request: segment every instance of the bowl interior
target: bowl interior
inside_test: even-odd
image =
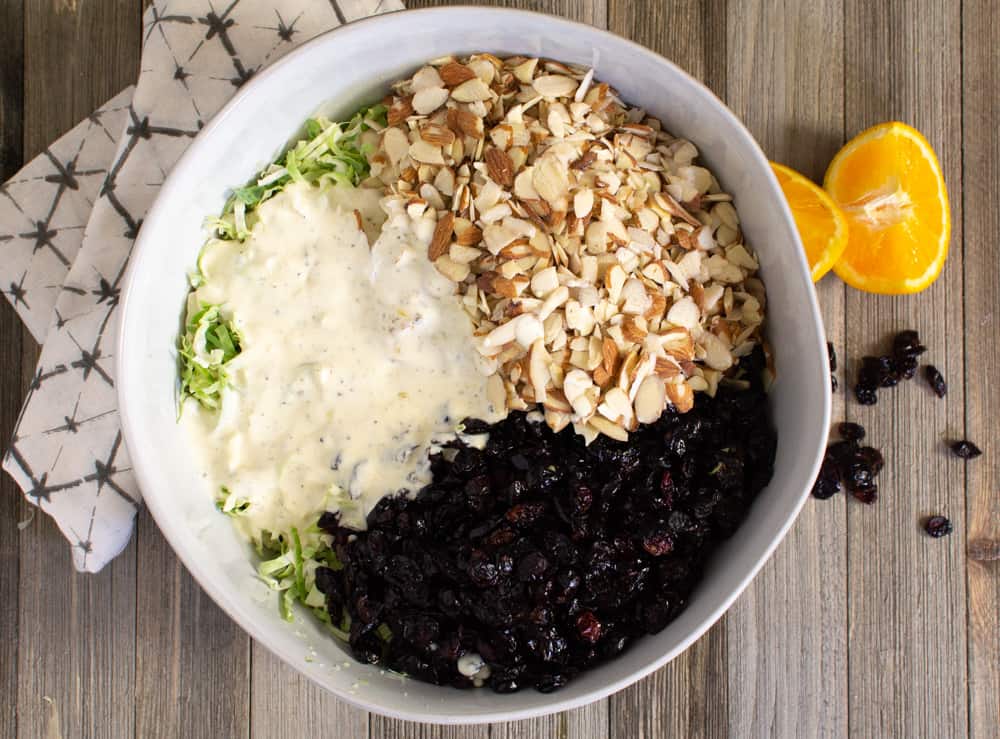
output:
[[[532,13],[492,9],[454,8],[392,14],[352,24],[312,41],[254,78],[197,138],[167,180],[139,235],[125,289],[119,349],[119,395],[126,439],[147,504],[168,540],[202,586],[244,629],[294,667],[348,701],[377,712],[410,719],[451,723],[521,718],[580,705],[618,690],[671,659],[703,633],[732,602],[787,531],[807,494],[825,443],[829,412],[829,390],[822,325],[793,223],[765,158],[743,126],[710,92],[666,60],[632,43],[590,27]],[[584,675],[550,696],[528,691],[504,697],[487,691],[460,691],[417,683],[354,662],[303,613],[290,625],[280,619],[273,594],[255,578],[251,551],[236,535],[227,518],[217,514],[175,419],[176,361],[174,343],[187,289],[186,276],[204,240],[203,219],[220,211],[228,189],[243,182],[274,157],[316,109],[340,116],[383,96],[389,83],[439,55],[482,50],[549,57],[595,67],[597,77],[614,85],[628,102],[643,105],[674,133],[692,140],[735,200],[749,244],[757,249],[769,294],[768,319],[779,374],[771,395],[779,439],[775,475],[738,532],[717,552],[685,611],[660,634],[642,639],[618,659]]]

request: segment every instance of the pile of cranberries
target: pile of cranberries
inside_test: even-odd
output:
[[[461,687],[484,685],[504,694],[532,686],[543,693],[557,689],[578,674],[621,653],[640,636],[660,631],[682,610],[714,545],[737,529],[756,495],[772,477],[776,440],[763,387],[755,378],[749,388],[720,387],[716,397],[701,396],[688,414],[665,413],[656,423],[639,427],[625,444],[602,436],[588,447],[570,428],[557,434],[519,412],[492,426],[467,420],[466,433],[490,432],[484,450],[457,442],[432,460],[433,481],[412,498],[397,496],[382,499],[369,515],[365,532],[345,528],[335,513],[324,514],[319,525],[330,534],[341,569],[320,568],[315,575],[334,623],[350,615],[349,645],[356,657],[422,680]],[[759,353],[748,362],[756,379],[763,360]]]

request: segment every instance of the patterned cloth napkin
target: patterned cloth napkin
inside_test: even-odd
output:
[[[141,498],[122,439],[117,409],[114,356],[120,286],[136,233],[165,176],[202,126],[255,72],[317,34],[362,17],[403,8],[400,0],[158,0],[144,16],[142,65],[138,84],[114,97],[0,187],[0,288],[44,349],[3,464],[31,502],[53,517],[71,544],[74,565],[81,571],[97,572],[127,545]]]

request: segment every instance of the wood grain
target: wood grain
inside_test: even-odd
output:
[[[1000,186],[1000,135],[997,128],[998,101],[1000,97],[1000,61],[996,41],[1000,32],[994,4],[988,0],[967,0],[963,4],[963,175],[965,335],[965,384],[966,435],[982,447],[985,455],[967,465],[966,494],[968,627],[969,735],[981,739],[1000,737],[1000,562],[995,557],[1000,545],[1000,453],[997,441],[997,411],[1000,406],[1000,390],[993,379],[1000,375],[1000,317],[994,308],[996,295],[1000,293],[1000,246],[996,237],[1000,230],[1000,220],[995,203]],[[959,378],[952,376],[952,384],[959,384]],[[986,559],[991,550],[995,559]]]
[[[967,729],[964,463],[948,453],[944,440],[963,431],[964,403],[962,383],[954,383],[946,400],[938,400],[920,379],[881,393],[877,407],[848,404],[848,416],[866,426],[869,441],[887,452],[886,468],[879,479],[881,493],[877,506],[848,504],[848,664],[850,733],[855,736],[966,736]],[[874,296],[851,290],[847,300],[848,347],[851,358],[883,350],[893,331],[916,328],[929,349],[922,361],[932,361],[949,378],[963,377],[963,360],[961,110],[960,3],[931,1],[870,3],[863,0],[847,0],[845,21],[845,127],[848,136],[881,121],[901,119],[922,130],[938,154],[950,192],[953,222],[952,249],[943,275],[925,292],[905,297]],[[952,518],[958,534],[938,541],[920,533],[922,519],[939,512]]]
[[[135,713],[136,736],[232,737],[248,735],[250,730],[250,639],[201,589],[180,563],[147,512],[139,514],[136,539],[142,553],[137,569],[136,643],[135,648],[137,678]]]
[[[133,653],[135,597],[135,548],[133,544],[98,577],[74,573],[65,542],[50,519],[40,514],[20,537],[20,608],[17,701],[19,736],[49,736],[53,726],[61,726],[65,736],[110,737],[132,730],[134,691]],[[134,3],[80,5],[74,10],[53,14],[48,4],[29,2],[24,5],[23,35],[25,47],[24,155],[29,159],[130,81],[138,68],[138,11]],[[33,370],[38,352],[25,332],[21,388]]]
[[[727,620],[729,705],[730,735],[836,737],[847,735],[846,624],[846,515],[843,495],[825,501],[809,500],[785,541],[730,611]],[[750,129],[770,159],[786,164],[821,182],[825,167],[842,142],[843,102],[843,9],[841,0],[825,0],[809,4],[757,0],[743,4],[728,20],[726,101]],[[828,336],[843,356],[845,286],[832,274],[817,287]],[[843,418],[844,390],[834,394],[833,418]]]
[[[839,144],[867,125],[898,117],[925,132],[941,157],[950,191],[954,223],[951,257],[940,281],[921,295],[887,299],[848,290],[832,275],[817,286],[829,337],[839,350],[841,391],[835,395],[834,417],[860,420],[888,457],[879,504],[867,507],[842,497],[808,503],[787,540],[733,609],[689,651],[638,685],[594,706],[543,719],[478,727],[435,727],[383,719],[348,707],[307,682],[247,638],[204,594],[178,562],[147,514],[141,515],[136,540],[105,572],[95,577],[72,574],[65,542],[48,518],[40,515],[22,532],[15,525],[29,510],[9,477],[0,482],[0,634],[17,636],[0,640],[0,736],[47,736],[57,719],[63,736],[340,736],[346,739],[505,739],[688,736],[1000,736],[1000,566],[969,555],[1000,540],[1000,463],[992,445],[1000,399],[991,379],[1000,373],[995,304],[1000,285],[996,192],[1000,189],[1000,59],[996,10],[988,0],[820,0],[811,4],[792,0],[477,0],[564,15],[616,31],[654,48],[708,83],[744,120],[770,155],[818,179]],[[141,0],[13,0],[0,4],[0,176],[8,174],[136,76]],[[917,327],[951,387],[946,402],[933,397],[919,380],[882,393],[876,408],[860,408],[845,392],[859,356],[881,349],[892,330]],[[38,352],[7,305],[0,306],[0,441],[10,433]],[[985,449],[984,457],[966,464],[946,454],[944,440],[966,435]],[[955,535],[935,541],[919,531],[922,518],[940,512],[955,522]],[[411,8],[445,4],[436,0],[414,0]]]
[[[278,736],[296,737],[317,736],[347,739],[362,739],[368,736],[369,718],[368,713],[339,700],[295,671],[255,641],[252,654],[250,732],[251,739],[271,739]]]
[[[23,7],[18,2],[0,5],[0,180],[6,180],[21,166],[23,135]],[[0,573],[0,634],[17,634],[21,615],[18,596],[19,582],[19,522],[29,515],[18,488],[9,476],[0,473]],[[21,376],[25,337],[28,333],[9,304],[0,300],[0,380],[0,444],[11,438],[25,389]],[[18,639],[0,639],[0,736],[11,737],[17,734]]]
[[[687,651],[646,679],[610,698],[610,735],[619,738],[674,736],[725,736],[728,720],[717,707],[728,703],[726,623],[724,617]],[[726,80],[726,10],[724,2],[688,0],[671,3],[649,3],[641,13],[630,0],[611,0],[609,7],[609,28],[662,54],[702,81],[718,94],[724,95]]]

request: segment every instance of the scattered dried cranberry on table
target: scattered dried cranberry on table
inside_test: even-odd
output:
[[[948,535],[953,532],[953,526],[948,518],[941,516],[933,516],[928,519],[925,524],[925,530],[932,538],[939,538]]]
[[[918,332],[911,330],[905,330],[894,336],[892,353],[888,355],[863,357],[855,386],[856,399],[863,405],[873,405],[877,403],[877,389],[893,387],[901,380],[908,380],[914,378],[918,365],[917,358],[927,350],[920,342]]]
[[[944,398],[947,393],[947,385],[939,370],[932,365],[925,365],[925,376],[934,393],[940,398]]]
[[[952,443],[951,448],[953,453],[960,458],[966,460],[970,460],[979,456],[982,454],[981,450],[974,444],[966,439]]]

